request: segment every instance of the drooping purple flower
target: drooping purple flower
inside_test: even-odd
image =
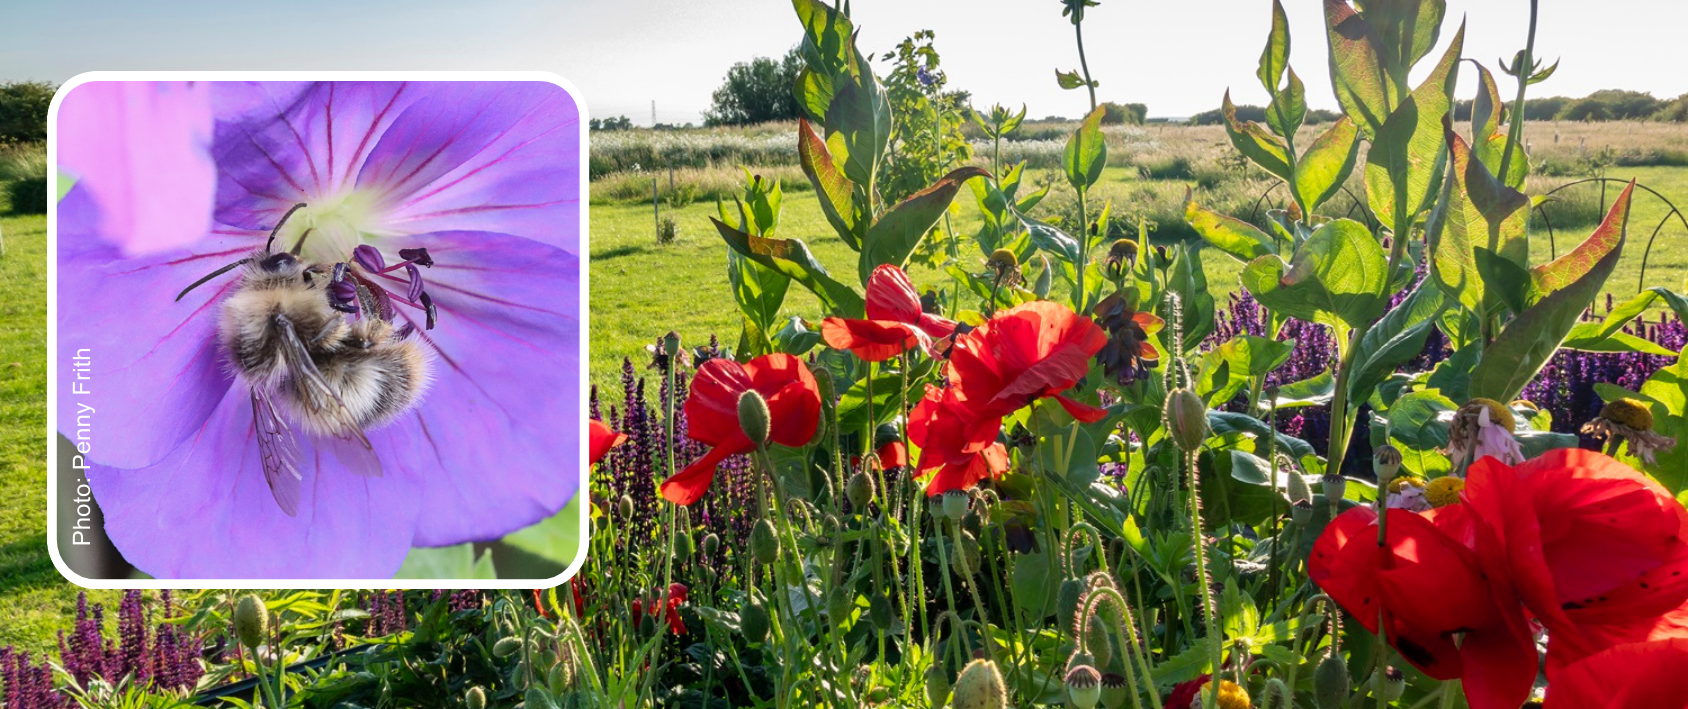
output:
[[[937,79],[936,75],[924,68],[917,69],[917,79],[921,85],[929,87],[936,83]]]
[[[579,110],[565,90],[546,82],[327,83],[214,83],[215,224],[188,244],[149,256],[127,257],[119,247],[129,236],[110,233],[100,205],[81,182],[59,203],[59,342],[62,352],[86,351],[95,358],[93,395],[72,396],[72,381],[59,382],[59,428],[75,443],[78,403],[99,409],[99,434],[86,453],[96,498],[105,512],[106,532],[131,563],[158,578],[363,578],[391,576],[410,548],[494,539],[553,514],[575,494],[578,452]],[[298,436],[301,481],[297,517],[284,514],[265,482],[255,441],[250,387],[235,377],[216,335],[219,306],[240,281],[237,273],[217,278],[173,301],[183,287],[219,267],[263,249],[270,231],[296,202],[307,204],[277,233],[277,250],[298,248],[303,262],[344,265],[360,287],[329,300],[349,318],[381,317],[422,346],[433,378],[417,406],[366,433],[381,464],[381,477],[356,476],[316,439]],[[357,300],[359,290],[369,293],[376,312]],[[83,139],[61,129],[61,145]]]

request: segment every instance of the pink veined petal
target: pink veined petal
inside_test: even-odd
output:
[[[97,208],[94,229],[100,239],[119,247],[126,256],[152,255],[195,243],[210,228],[216,170],[211,158],[212,122],[210,89],[202,84],[162,82],[124,82],[102,81],[83,84],[70,90],[61,101],[56,128],[59,167],[72,174]]]
[[[202,428],[165,459],[152,466],[129,470],[98,466],[87,475],[105,515],[106,532],[128,561],[154,577],[176,579],[320,578],[387,578],[397,571],[411,545],[411,531],[417,523],[420,472],[403,464],[395,451],[402,445],[381,431],[369,435],[385,465],[381,478],[352,475],[331,455],[319,452],[308,438],[300,439],[302,486],[297,518],[282,513],[260,470],[248,391],[231,388]]]

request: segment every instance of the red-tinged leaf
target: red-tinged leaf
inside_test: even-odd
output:
[[[931,186],[911,196],[888,211],[868,229],[863,243],[859,264],[861,282],[866,284],[874,269],[883,264],[905,267],[909,256],[949,206],[955,195],[967,180],[977,177],[990,177],[989,173],[980,167],[968,166],[955,170],[941,178]]]
[[[854,202],[855,185],[835,164],[825,142],[820,139],[806,119],[799,119],[798,134],[799,159],[804,172],[820,197],[819,202],[827,220],[852,249],[860,250],[861,246],[860,216]]]
[[[1500,184],[1481,161],[1473,159],[1468,143],[1451,128],[1451,121],[1444,120],[1444,136],[1451,153],[1454,183],[1433,257],[1433,272],[1447,294],[1456,298],[1472,312],[1493,312],[1504,300],[1488,292],[1494,284],[1485,284],[1477,267],[1474,249],[1481,246],[1524,269],[1528,264],[1528,246],[1525,232],[1529,199],[1515,190]]]
[[[1452,104],[1452,89],[1456,81],[1459,58],[1463,48],[1464,30],[1462,26],[1433,72],[1392,111],[1377,131],[1367,157],[1365,176],[1369,204],[1379,219],[1399,237],[1408,235],[1419,214],[1430,206],[1431,198],[1445,167],[1446,154],[1442,126]]]
[[[829,314],[850,318],[862,318],[865,312],[865,302],[860,294],[832,278],[803,241],[792,239],[763,238],[745,233],[717,219],[711,218],[723,240],[736,252],[754,262],[786,276],[804,286],[817,296]]]
[[[1185,204],[1185,218],[1187,223],[1208,242],[1227,254],[1245,263],[1260,257],[1277,253],[1277,244],[1273,237],[1249,223],[1200,207],[1193,198],[1193,190],[1187,190]]]
[[[1223,102],[1223,114],[1227,132],[1234,146],[1246,157],[1269,172],[1289,182],[1293,177],[1289,155],[1285,144],[1258,122],[1242,122],[1237,118],[1235,106],[1227,90]]]
[[[1513,400],[1551,357],[1579,321],[1581,314],[1597,297],[1621,256],[1633,186],[1633,181],[1617,199],[1590,241],[1604,243],[1616,235],[1610,247],[1576,279],[1547,295],[1509,322],[1493,342],[1485,348],[1481,359],[1471,375],[1470,396],[1505,401]]]
[[[1330,50],[1331,75],[1334,90],[1345,113],[1350,116],[1368,139],[1373,139],[1394,107],[1396,100],[1403,90],[1388,73],[1378,50],[1378,43],[1370,25],[1346,0],[1325,0],[1325,11]]]
[[[1538,289],[1545,294],[1567,287],[1590,272],[1602,258],[1619,247],[1624,236],[1624,227],[1623,223],[1613,224],[1612,214],[1617,214],[1620,207],[1627,209],[1634,181],[1618,198],[1607,218],[1587,239],[1571,251],[1551,262],[1533,267],[1531,271]]]

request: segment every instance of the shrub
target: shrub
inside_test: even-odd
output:
[[[1130,103],[1124,104],[1112,102],[1105,102],[1100,105],[1105,111],[1101,122],[1105,125],[1143,125],[1147,118],[1147,108],[1145,104],[1139,103]]]
[[[0,84],[0,144],[41,142],[46,140],[47,114],[51,99],[56,89],[51,83],[30,81]]]

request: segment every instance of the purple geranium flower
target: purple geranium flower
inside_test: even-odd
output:
[[[97,408],[88,479],[105,514],[106,532],[131,563],[158,578],[358,578],[391,576],[412,546],[437,546],[497,538],[556,513],[577,491],[579,408],[579,110],[565,90],[545,82],[289,83],[214,83],[215,226],[184,246],[149,256],[125,258],[122,235],[106,232],[92,186],[80,183],[59,203],[59,348],[68,356],[87,349],[94,366],[89,395],[72,394],[72,378],[59,382],[59,429],[75,442],[80,404]],[[236,377],[217,335],[220,306],[240,282],[239,271],[225,274],[173,301],[181,289],[213,270],[262,249],[270,232],[296,202],[305,204],[277,234],[278,252],[303,240],[301,261],[341,266],[378,292],[381,316],[418,343],[431,363],[431,382],[418,404],[366,433],[383,470],[380,478],[355,475],[316,438],[297,436],[301,485],[296,517],[285,514],[265,482],[256,439],[250,387]],[[373,317],[352,300],[329,298],[352,318]],[[86,138],[69,131],[61,110],[61,145]]]

